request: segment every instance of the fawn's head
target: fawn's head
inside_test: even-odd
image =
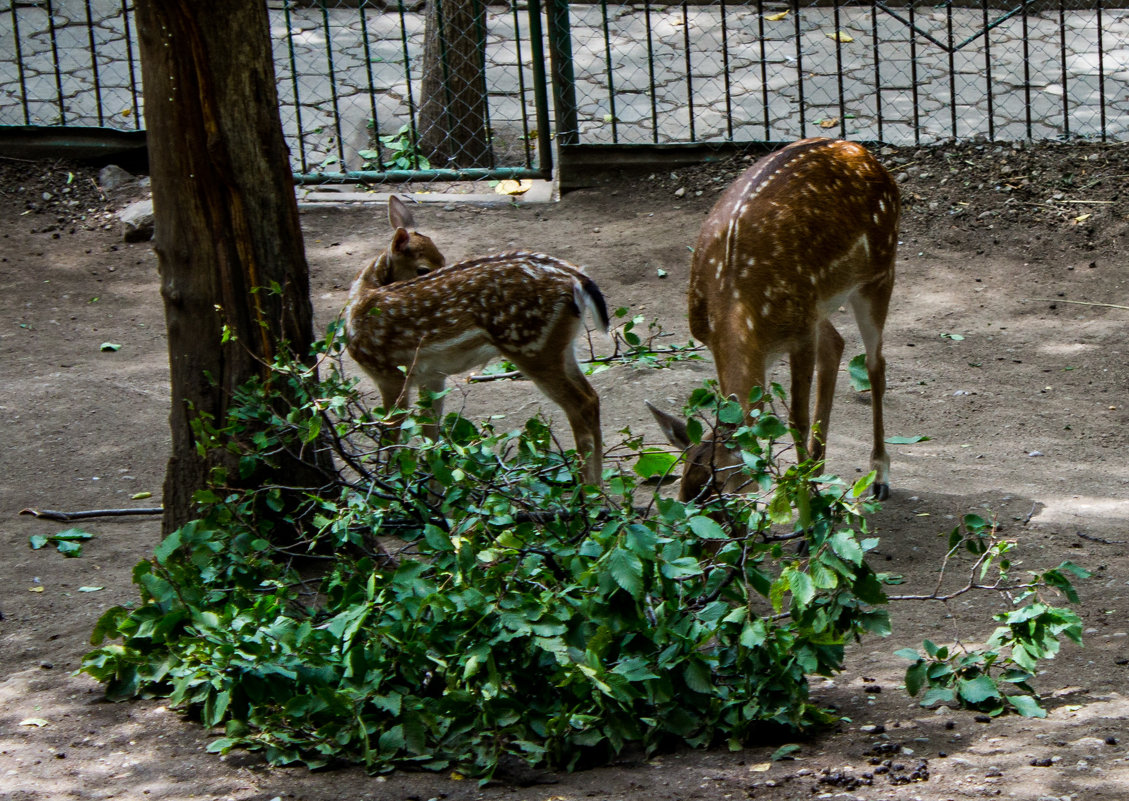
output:
[[[411,279],[443,267],[446,261],[430,238],[413,230],[415,223],[412,213],[400,198],[394,195],[389,198],[389,221],[394,233],[388,248],[366,269],[365,280],[373,286],[382,286]]]
[[[683,502],[702,501],[715,494],[739,492],[746,478],[740,469],[742,461],[729,436],[733,433],[735,426],[727,424],[718,424],[712,436],[704,437],[696,444],[689,435],[686,421],[661,410],[649,403],[645,402],[670,444],[683,450],[685,454],[678,498]]]

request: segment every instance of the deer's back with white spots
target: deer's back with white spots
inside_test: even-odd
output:
[[[881,336],[893,285],[900,207],[898,188],[889,174],[863,146],[842,140],[812,139],[797,142],[759,160],[724,193],[701,228],[692,262],[689,295],[689,319],[692,335],[705,343],[714,354],[721,391],[747,402],[752,387],[765,385],[767,371],[779,356],[789,355],[791,363],[791,424],[800,432],[799,448],[821,459],[843,341],[826,317],[848,302],[862,333],[872,388],[874,440],[870,466],[879,472],[874,491],[882,498],[888,493],[889,460],[883,444],[882,404],[886,380]],[[813,367],[819,366],[813,433],[809,406]]]

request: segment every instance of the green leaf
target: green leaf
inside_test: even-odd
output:
[[[769,440],[776,440],[781,438],[788,433],[788,428],[781,420],[774,415],[770,414],[763,414],[755,421],[751,427],[754,435],[760,439]]]
[[[793,507],[782,485],[774,494],[773,498],[768,505],[767,512],[770,520],[777,525],[786,525],[791,522],[792,518]]]
[[[648,680],[659,679],[660,675],[654,672],[647,661],[640,657],[628,657],[623,659],[612,668],[613,672],[632,682],[639,682]]]
[[[625,529],[625,543],[630,550],[641,558],[651,560],[655,559],[658,538],[654,531],[645,525],[637,524],[629,524]]]
[[[907,693],[912,697],[917,695],[927,683],[927,672],[928,664],[923,661],[919,661],[907,669],[905,676],[905,684]]]
[[[118,344],[106,341],[102,343],[99,347],[102,352],[116,352],[121,350],[122,346]]]
[[[236,747],[242,743],[237,739],[225,737],[214,740],[206,746],[207,753],[215,753],[224,754],[228,753],[231,749]]]
[[[924,435],[913,435],[909,436],[893,436],[885,438],[885,443],[893,445],[908,444],[914,444],[931,440],[931,437]]]
[[[29,544],[32,550],[38,550],[46,546],[49,542],[49,537],[42,535],[31,535],[29,538]]]
[[[609,565],[611,576],[618,585],[632,596],[637,598],[642,595],[643,587],[642,576],[643,570],[641,561],[637,555],[625,549],[617,548],[610,554]]]
[[[1041,706],[1036,698],[1028,695],[1015,695],[1011,696],[1007,696],[1007,700],[1023,717],[1045,718],[1047,714],[1046,710]]]
[[[424,528],[424,538],[428,545],[437,551],[453,551],[455,546],[452,542],[449,534],[433,524],[427,524]]]
[[[661,572],[663,576],[669,579],[681,579],[702,574],[702,568],[698,560],[692,557],[679,557],[671,560],[664,561],[661,566]]]
[[[688,688],[695,692],[703,694],[711,694],[714,688],[711,679],[711,673],[709,667],[701,660],[691,660],[686,663],[683,676]]]
[[[699,537],[703,539],[727,539],[728,536],[719,524],[711,518],[703,515],[698,515],[689,519],[688,524],[689,528]]]
[[[81,556],[82,550],[82,546],[80,542],[66,540],[56,542],[57,550],[65,556],[73,558]]]
[[[802,606],[807,606],[811,603],[815,596],[815,589],[810,576],[803,572],[795,570],[790,570],[786,572],[791,590],[797,602]]]
[[[696,417],[691,417],[686,422],[687,436],[692,444],[701,443],[704,432],[702,422]]]
[[[745,417],[745,412],[742,406],[735,401],[727,400],[718,407],[718,419],[720,423],[728,425],[736,425],[742,422]]]
[[[746,621],[742,629],[739,642],[743,646],[747,648],[757,648],[764,644],[766,640],[766,625],[763,620]]]
[[[832,548],[836,554],[851,564],[858,566],[863,563],[864,554],[858,543],[850,533],[845,531],[838,531],[831,537],[830,542]]]
[[[305,430],[302,436],[302,441],[307,444],[314,442],[320,434],[322,425],[322,418],[315,416],[307,420],[305,426]]]
[[[406,743],[404,735],[404,729],[402,725],[397,725],[381,733],[378,739],[378,744],[381,751],[385,753],[398,751],[404,747]]]
[[[851,386],[857,392],[869,391],[871,388],[868,372],[866,366],[866,358],[865,354],[858,354],[849,361],[848,366],[848,374]]]
[[[801,746],[797,744],[786,744],[776,749],[770,757],[771,762],[775,762],[791,758],[793,754],[801,750]]]
[[[999,691],[994,680],[985,674],[971,679],[962,680],[958,682],[958,692],[962,700],[971,705],[978,705],[989,699],[1001,697]]]
[[[677,454],[661,451],[647,451],[642,453],[633,466],[634,472],[644,478],[667,475],[678,459]]]
[[[852,496],[856,498],[861,498],[873,483],[876,479],[877,475],[875,471],[871,472],[859,478],[852,487]]]
[[[930,688],[923,696],[919,706],[926,707],[930,707],[936,704],[954,704],[956,699],[956,694],[953,689],[946,687]]]

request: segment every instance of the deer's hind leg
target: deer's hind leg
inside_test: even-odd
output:
[[[817,337],[816,354],[816,405],[810,441],[810,452],[813,459],[819,460],[823,458],[827,439],[839,366],[844,348],[844,340],[829,320],[823,319],[820,324]]]
[[[555,358],[548,358],[549,353],[543,351],[536,359],[512,354],[508,356],[523,373],[532,380],[539,389],[565,412],[573,433],[576,449],[583,459],[581,471],[585,483],[597,486],[602,484],[602,456],[603,452],[598,395],[586,378],[578,363],[569,337]]]
[[[883,406],[886,386],[885,361],[882,351],[884,325],[892,288],[892,280],[872,288],[865,288],[852,297],[851,304],[865,347],[867,373],[871,385],[873,441],[870,468],[877,473],[872,492],[877,499],[884,500],[889,496],[890,459],[885,447]]]

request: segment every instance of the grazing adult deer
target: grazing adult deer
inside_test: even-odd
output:
[[[881,341],[893,284],[900,209],[899,191],[891,176],[865,148],[852,142],[807,138],[758,160],[722,195],[701,228],[692,260],[689,294],[689,322],[692,335],[707,345],[715,358],[721,393],[736,396],[747,409],[752,388],[766,386],[766,371],[783,353],[789,355],[791,372],[790,413],[799,455],[821,460],[844,342],[827,316],[848,301],[864,341],[872,398],[874,495],[881,500],[889,495],[889,459],[884,442],[883,405],[886,373]],[[688,452],[679,496],[686,500],[695,499],[714,485],[713,470],[736,467],[741,461],[724,442],[724,432],[691,448],[684,421],[650,407],[668,439]],[[814,424],[809,409],[813,370],[818,371]],[[738,479],[730,469],[724,489],[735,490]]]
[[[377,282],[382,258],[395,251],[405,228],[399,225],[388,251],[363,270],[354,282],[344,314],[349,353],[378,386],[386,410],[402,405],[410,385],[440,393],[448,375],[472,369],[499,355],[510,361],[565,412],[583,460],[582,473],[585,483],[597,485],[601,483],[602,449],[598,396],[584,376],[575,356],[574,342],[587,309],[604,332],[609,324],[605,301],[594,281],[572,264],[546,255],[516,252],[478,258],[443,267],[442,255],[421,247],[418,259],[393,257],[387,275],[406,275],[419,268],[424,274],[382,285]],[[442,399],[433,402],[436,421],[442,417]],[[434,436],[436,429],[430,425],[427,434]]]

